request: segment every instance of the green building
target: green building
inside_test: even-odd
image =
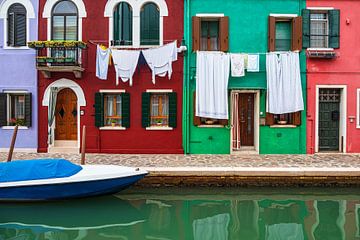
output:
[[[183,141],[185,153],[200,154],[258,153],[263,154],[301,154],[306,152],[306,57],[305,52],[302,48],[302,24],[301,13],[305,6],[305,1],[299,0],[205,0],[185,0],[185,40],[188,46],[184,67],[184,94]],[[230,77],[228,85],[229,121],[195,117],[196,61],[196,50],[217,51],[224,51],[230,53],[259,54],[259,71],[251,72],[246,71],[243,77]],[[300,69],[304,103],[304,110],[296,113],[277,115],[266,114],[266,94],[267,88],[266,65],[266,53],[270,51],[290,51],[293,50],[300,50]],[[237,135],[233,130],[234,126],[233,117],[237,113]]]

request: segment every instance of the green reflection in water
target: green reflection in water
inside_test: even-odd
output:
[[[180,189],[138,189],[132,188],[117,195],[86,199],[66,201],[39,203],[0,203],[0,239],[26,240],[35,239],[39,240],[96,239],[138,239],[161,240],[171,239],[198,240],[251,240],[255,239],[278,240],[300,240],[304,239],[331,240],[360,239],[359,225],[360,203],[360,196],[357,189],[274,189],[259,188],[249,189],[217,188],[205,189],[184,188]]]

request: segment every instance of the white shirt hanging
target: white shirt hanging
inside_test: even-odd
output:
[[[152,72],[152,81],[154,85],[155,83],[155,76],[157,75],[163,77],[165,77],[167,73],[168,74],[168,78],[171,79],[172,71],[172,62],[177,60],[177,50],[176,41],[157,48],[153,48],[145,50],[142,51],[143,54],[146,61]]]
[[[113,58],[116,75],[116,85],[118,85],[118,79],[121,78],[123,82],[128,82],[129,80],[129,85],[132,86],[132,78],[137,66],[139,57],[140,55],[140,51],[138,50],[112,50],[112,58]]]
[[[97,46],[96,65],[96,77],[97,77],[102,80],[107,80],[108,68],[109,61],[110,55],[110,49],[103,50],[98,44]]]

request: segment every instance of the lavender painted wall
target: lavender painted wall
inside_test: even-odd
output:
[[[0,18],[0,92],[12,90],[18,90],[30,92],[32,93],[32,126],[27,129],[20,129],[18,135],[15,147],[19,150],[22,148],[23,150],[36,151],[38,144],[38,120],[37,122],[38,115],[37,76],[37,71],[35,67],[35,51],[31,49],[4,49],[4,23],[5,19]],[[31,2],[31,4],[35,13],[35,18],[28,18],[28,26],[27,31],[29,31],[29,41],[36,40],[38,39],[38,0],[21,0],[24,2]],[[9,129],[0,128],[0,151],[8,148],[12,137],[13,130]],[[4,6],[4,3],[10,0],[0,0],[0,12]]]

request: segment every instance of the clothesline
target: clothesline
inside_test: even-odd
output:
[[[106,40],[88,40],[88,42],[94,45],[97,45],[101,43],[108,43],[112,41]],[[170,43],[175,41],[180,42],[183,40],[173,39],[169,39],[171,40],[163,40],[164,43]],[[128,40],[121,40],[121,42],[126,42],[131,43],[134,41]],[[131,47],[131,45],[125,45],[123,46],[127,46]],[[145,45],[144,47],[146,47]],[[140,47],[139,49],[141,49]]]

